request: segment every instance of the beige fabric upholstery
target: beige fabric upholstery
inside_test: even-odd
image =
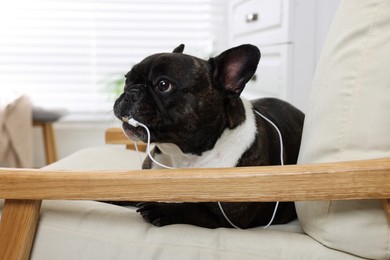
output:
[[[133,210],[95,202],[49,202],[45,201],[43,205],[40,222],[31,257],[32,260],[91,259],[98,260],[117,259],[197,259],[201,260],[210,259],[284,259],[355,259],[355,258],[337,251],[327,249],[306,235],[294,232],[271,230],[265,230],[258,228],[244,231],[224,228],[213,230],[187,225],[174,225],[158,228],[147,223]]]
[[[348,0],[342,2],[331,27],[316,73],[313,85],[311,100],[305,122],[303,139],[298,163],[312,163],[390,157],[390,71],[388,65],[390,58],[390,0],[370,0],[360,1]],[[369,258],[382,259],[390,259],[390,227],[386,221],[381,201],[337,201],[335,202],[306,202],[296,203],[299,217],[305,232],[328,247]]]
[[[97,147],[87,148],[74,153],[67,157],[48,166],[44,167],[44,169],[60,169],[69,170],[73,169],[82,170],[134,170],[143,168],[141,163],[146,157],[145,153],[138,153],[132,150],[128,150],[123,147],[113,146],[105,146],[101,147]]]

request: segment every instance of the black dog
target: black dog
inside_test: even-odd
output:
[[[124,92],[115,102],[114,113],[119,119],[132,118],[149,127],[151,142],[156,143],[152,154],[157,161],[165,165],[176,168],[190,167],[194,168],[275,165],[280,164],[280,141],[276,129],[268,122],[254,111],[259,112],[274,123],[279,129],[283,137],[284,147],[283,155],[285,164],[295,164],[297,160],[304,117],[303,113],[284,101],[268,98],[249,102],[239,96],[256,70],[260,57],[259,49],[252,45],[243,45],[230,49],[207,61],[191,56],[182,54],[185,45],[180,45],[171,53],[162,53],[151,55],[133,67],[126,77]],[[145,220],[157,226],[180,223],[190,224],[209,228],[232,227],[223,215],[217,203],[171,203],[147,202],[140,204],[138,210]],[[240,228],[247,228],[267,224],[270,220],[276,203],[220,203],[230,221]],[[287,222],[297,217],[293,202],[280,203],[273,224]],[[145,129],[124,123],[123,128],[128,137],[146,142],[147,136]],[[153,161],[146,159],[142,168],[160,168]]]

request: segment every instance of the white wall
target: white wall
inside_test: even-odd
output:
[[[316,29],[317,33],[316,34],[316,51],[315,49],[316,60],[318,61],[320,55],[322,50],[323,44],[325,43],[326,37],[334,15],[339,5],[341,0],[317,0],[317,6],[316,19],[317,17]]]
[[[216,40],[214,46],[215,50],[212,55],[213,56],[214,56],[225,50],[229,47],[228,21],[229,20],[228,15],[229,1],[221,0],[214,0],[215,4],[212,8],[212,10],[211,10],[214,20],[215,27],[214,28],[215,38]]]
[[[290,92],[290,102],[304,112],[306,112],[310,95],[312,82],[317,64],[319,60],[333,17],[341,0],[296,0],[294,34],[293,32],[294,52],[293,64],[289,64],[292,68],[293,87],[287,90]],[[309,23],[308,24],[308,20],[313,22]]]
[[[59,158],[63,158],[81,149],[96,146],[105,146],[105,129],[119,125],[112,122],[107,122],[99,123],[101,122],[77,123],[60,123],[62,122],[54,124],[54,127],[58,156]],[[41,127],[34,127],[33,132],[34,160],[34,167],[41,167],[45,165],[45,160]]]

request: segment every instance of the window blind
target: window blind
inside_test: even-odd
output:
[[[35,105],[47,108],[65,108],[72,114],[85,119],[97,114],[110,113],[112,105],[107,82],[115,78],[122,77],[136,63],[148,55],[158,52],[168,52],[181,43],[187,44],[185,52],[206,58],[216,50],[218,27],[223,20],[223,1],[207,0],[80,0],[14,0],[0,2],[0,89],[14,90],[28,94]]]

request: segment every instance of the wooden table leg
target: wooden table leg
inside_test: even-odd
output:
[[[50,164],[57,161],[57,152],[55,136],[55,135],[52,122],[33,121],[33,126],[41,127],[43,135],[44,148],[46,160],[46,164]]]

